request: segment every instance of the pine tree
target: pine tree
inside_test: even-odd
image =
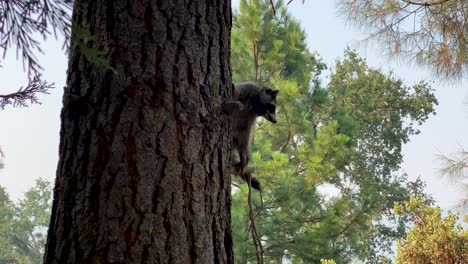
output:
[[[404,59],[410,59],[420,64],[431,66],[439,77],[453,79],[467,77],[468,67],[468,2],[464,0],[385,0],[381,1],[355,0],[353,1],[340,1],[340,11],[349,21],[353,22],[362,29],[370,29],[369,38],[378,40],[389,54],[396,55]]]
[[[74,3],[72,34],[80,37],[72,38],[67,82],[61,115],[59,158],[51,218],[43,263],[233,263],[230,222],[229,123],[222,119],[220,112],[221,103],[232,96],[232,86],[229,62],[231,15],[230,1],[196,1],[189,3],[182,1],[78,1]],[[101,67],[88,59],[87,54],[83,53],[83,46],[94,49],[105,55],[112,69]],[[91,34],[92,38],[77,34],[77,30]]]

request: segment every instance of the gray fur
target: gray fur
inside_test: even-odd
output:
[[[247,168],[250,156],[251,148],[255,130],[255,126],[257,117],[261,116],[273,123],[276,123],[276,97],[279,91],[266,86],[259,82],[249,81],[234,84],[235,90],[235,101],[226,104],[226,108],[232,118],[232,130],[233,142],[231,154],[231,159],[237,175],[245,180],[253,172],[253,168]],[[252,178],[251,180],[253,188],[260,189],[259,182]]]

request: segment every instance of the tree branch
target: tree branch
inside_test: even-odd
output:
[[[252,196],[251,179],[252,177],[250,172],[247,177],[248,189],[248,203],[249,209],[250,229],[251,233],[253,242],[254,242],[255,250],[257,260],[257,264],[264,264],[264,259],[263,255],[264,251],[263,247],[261,243],[261,237],[260,237],[256,228],[255,222],[255,218],[252,205]]]
[[[47,81],[41,80],[40,75],[35,75],[33,79],[29,81],[28,85],[24,88],[22,87],[16,92],[4,95],[0,94],[0,110],[3,110],[6,106],[11,104],[14,107],[26,107],[28,99],[31,104],[40,104],[36,95],[40,93],[43,94],[49,94],[48,90],[54,87],[54,83],[48,83]]]
[[[284,152],[286,148],[289,144],[290,141],[292,137],[291,126],[291,122],[289,118],[285,107],[283,106],[285,105],[281,105],[283,109],[283,111],[288,127],[288,134],[287,139],[285,143],[281,149],[281,153],[285,153]]]
[[[0,146],[0,170],[4,168],[4,165],[3,160],[5,156]]]
[[[276,15],[276,12],[275,7],[273,1],[274,0],[270,0],[270,4],[273,11],[273,14]]]
[[[412,5],[416,5],[428,7],[445,3],[446,2],[451,1],[449,0],[443,0],[436,2],[416,2],[409,0],[401,0],[404,2]]]
[[[18,91],[10,94],[0,95],[0,110],[4,109],[6,105],[10,105],[21,107],[27,106],[26,102],[38,104],[37,93],[47,94],[48,89],[52,89],[54,85],[40,79],[40,73],[42,68],[36,56],[36,52],[42,53],[41,42],[37,40],[37,37],[46,37],[53,34],[56,39],[59,32],[64,38],[64,44],[63,46],[66,50],[71,37],[71,17],[73,0],[46,0],[22,1],[0,0],[0,51],[4,58],[11,47],[15,47],[17,55],[22,60],[29,82],[25,88],[21,87]]]
[[[35,39],[37,33],[44,38],[51,34],[51,27],[56,38],[58,30],[65,38],[65,44],[70,40],[71,18],[72,0],[47,0],[25,1],[20,1],[0,0],[0,49],[5,55],[9,47],[16,46],[17,54],[21,54],[23,62],[27,69],[29,74],[37,74],[42,68],[34,54],[37,51],[42,52],[39,41]],[[64,47],[69,46],[64,44]]]

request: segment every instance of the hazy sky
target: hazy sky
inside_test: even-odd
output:
[[[432,87],[436,89],[436,95],[440,105],[436,107],[437,115],[433,116],[421,127],[421,134],[411,137],[411,142],[403,147],[404,159],[403,170],[413,179],[419,176],[427,183],[427,192],[433,194],[438,204],[445,208],[455,206],[463,194],[456,186],[438,174],[439,163],[436,158],[436,154],[443,153],[448,154],[456,152],[460,146],[468,147],[468,101],[468,84],[466,80],[460,83],[452,84],[441,83],[428,71],[404,62],[389,61],[378,49],[376,43],[370,43],[366,46],[357,44],[365,37],[337,16],[334,1],[305,1],[295,0],[290,6],[290,12],[301,21],[307,33],[309,48],[318,52],[328,65],[333,65],[334,61],[342,56],[346,47],[356,48],[360,55],[365,58],[370,66],[381,68],[386,72],[391,71],[408,85],[414,84],[420,80],[433,81]],[[39,97],[43,105],[33,105],[24,109],[8,107],[0,112],[0,145],[6,154],[5,167],[0,173],[0,185],[6,187],[12,198],[16,199],[34,184],[34,178],[41,177],[54,181],[58,157],[61,99],[66,76],[67,58],[61,48],[63,42],[50,39],[43,46],[46,55],[38,55],[44,68],[44,78],[55,83],[57,87],[48,95]],[[21,62],[16,60],[16,53],[12,49],[7,58],[1,60],[0,77],[0,94],[11,92],[27,82]],[[233,1],[233,5],[237,6],[238,1]]]

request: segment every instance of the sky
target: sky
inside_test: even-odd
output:
[[[385,72],[391,72],[404,81],[405,85],[412,85],[422,80],[430,82],[439,101],[435,116],[431,116],[425,124],[420,127],[421,133],[411,137],[410,142],[403,147],[404,161],[401,168],[412,180],[421,177],[427,184],[426,191],[433,195],[438,205],[446,209],[456,208],[458,201],[464,196],[458,185],[451,183],[447,178],[441,177],[438,171],[441,166],[435,155],[442,154],[453,154],[462,147],[468,148],[468,83],[466,79],[457,83],[441,83],[430,71],[402,60],[393,61],[383,55],[376,42],[363,45],[364,35],[352,27],[336,14],[335,1],[307,1],[295,0],[289,6],[290,13],[300,21],[307,34],[307,42],[310,49],[318,52],[325,63],[330,66],[343,55],[344,50],[348,47],[355,49],[367,62],[372,67],[380,68]],[[55,83],[55,89],[48,95],[40,95],[41,105],[31,105],[26,108],[16,108],[8,107],[0,112],[0,145],[6,156],[4,169],[0,171],[0,185],[7,188],[11,199],[17,199],[34,184],[34,179],[41,177],[53,182],[58,160],[58,153],[61,101],[66,78],[67,58],[62,49],[63,40],[50,38],[43,43],[44,54],[37,54],[44,69],[43,73],[44,79]],[[17,60],[14,49],[11,49],[5,58],[0,60],[0,94],[8,93],[27,83],[26,75],[23,71],[22,62]],[[233,1],[233,6],[238,7],[238,1]],[[327,82],[326,74],[323,82]]]

